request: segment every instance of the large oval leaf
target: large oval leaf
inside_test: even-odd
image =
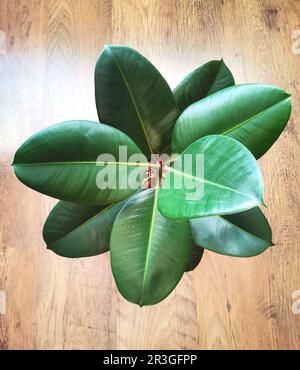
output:
[[[127,148],[127,159],[133,154],[142,154],[140,150],[126,134],[110,126],[88,121],[69,121],[52,126],[37,133],[27,140],[16,152],[13,164],[13,168],[19,180],[31,188],[47,195],[60,199],[79,203],[100,204],[110,204],[125,199],[137,190],[123,184],[123,180],[127,179],[123,171],[119,171],[120,168],[127,170],[128,175],[133,171],[140,169],[140,178],[142,178],[148,165],[144,163],[129,163],[120,158],[119,151],[120,145]],[[104,168],[112,181],[100,190],[98,181],[100,172]],[[96,160],[100,154],[110,154],[116,161],[109,162]]]
[[[152,153],[165,152],[167,147],[170,147],[172,131],[175,121],[178,115],[177,109],[172,92],[167,83],[155,67],[149,61],[136,51],[128,47],[122,46],[110,46],[106,45],[97,62],[95,72],[95,89],[97,109],[100,121],[111,125],[127,133],[139,146],[148,157]]]
[[[111,260],[113,274],[120,292],[128,301],[141,305],[151,305],[159,302],[167,296],[176,286],[188,265],[191,253],[191,234],[189,222],[166,219],[159,212],[157,208],[157,199],[158,189],[150,189],[132,197],[120,212],[115,221],[112,232],[110,244]]]
[[[109,241],[113,223],[118,213],[127,200],[108,206],[97,206],[77,204],[63,201],[59,201],[50,213],[45,223],[43,231],[43,236],[48,248],[59,255],[72,258],[93,256],[109,251]]]
[[[271,147],[285,127],[291,112],[291,106],[290,95],[277,87],[268,85],[256,84],[245,84],[226,88],[211,95],[200,101],[193,104],[184,111],[177,121],[174,129],[172,143],[172,148],[175,153],[180,153],[198,138],[213,134],[227,135],[239,141],[247,147],[253,154],[258,159]]]
[[[257,255],[261,253],[268,247],[273,245],[272,240],[272,234],[270,226],[267,220],[259,208],[257,207],[244,212],[225,216],[216,216],[193,219],[190,221],[192,229],[193,237],[194,241],[199,245],[214,252],[226,255],[242,257],[249,257]]]
[[[230,71],[222,59],[220,61],[216,60],[211,61],[201,66],[187,75],[181,83],[174,89],[174,97],[180,112],[183,112],[188,106],[197,101],[200,100],[209,95],[220,90],[235,84],[234,79]]]
[[[225,136],[212,135],[197,140],[184,151],[174,163],[164,181],[159,193],[159,209],[164,216],[175,219],[186,219],[206,216],[230,214],[246,210],[263,203],[262,197],[263,191],[263,180],[258,166],[254,157],[242,144],[235,140]]]

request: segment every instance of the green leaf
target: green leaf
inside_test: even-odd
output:
[[[72,258],[93,256],[109,251],[109,242],[112,226],[115,219],[120,210],[127,200],[115,204],[107,206],[97,206],[77,204],[63,201],[59,201],[50,213],[45,223],[43,231],[43,236],[48,248],[59,255]]]
[[[212,135],[197,140],[185,150],[168,170],[168,174],[165,179],[159,193],[159,209],[164,216],[174,219],[187,219],[208,216],[229,214],[243,211],[263,203],[262,197],[263,191],[263,180],[259,168],[253,155],[239,142],[226,136]]]
[[[123,208],[117,217],[113,226],[110,245],[112,271],[120,292],[128,301],[141,305],[152,305],[161,301],[176,287],[188,264],[191,253],[191,234],[189,222],[166,219],[159,212],[157,206],[158,189],[149,189],[132,197]]]
[[[245,212],[224,216],[217,216],[194,219],[190,221],[194,240],[197,244],[204,248],[208,249],[214,252],[230,256],[249,257],[257,255],[261,253],[267,248],[273,245],[272,240],[272,234],[270,226],[267,220],[259,208],[256,207]]]
[[[290,95],[277,87],[268,85],[258,84],[245,84],[226,88],[211,95],[200,101],[193,104],[184,111],[177,121],[173,132],[172,145],[173,152],[180,153],[197,139],[212,134],[227,135],[239,141],[247,147],[258,160],[270,148],[280,135],[287,123],[291,112],[291,102]]]
[[[95,89],[97,110],[100,121],[113,126],[127,133],[139,146],[148,157],[152,153],[158,153],[165,152],[167,147],[170,147],[173,127],[178,114],[176,104],[172,92],[167,83],[156,68],[145,58],[138,52],[128,47],[122,46],[110,46],[106,45],[97,62],[95,72]]]
[[[222,59],[220,61],[216,60],[211,61],[201,66],[186,76],[182,82],[174,89],[174,97],[180,112],[183,112],[188,106],[197,101],[200,100],[209,95],[220,90],[235,84],[234,79],[230,71]]]
[[[119,153],[119,146],[125,146],[127,150],[127,158],[134,154],[142,154],[140,150],[126,134],[110,126],[88,121],[69,121],[52,126],[37,133],[27,140],[16,152],[13,164],[14,170],[18,179],[31,188],[52,197],[77,203],[100,204],[110,204],[125,199],[136,191],[128,186],[123,186],[123,182],[128,180],[123,170],[127,171],[128,176],[134,171],[140,171],[138,178],[142,179],[147,168],[148,164],[144,163],[134,163],[122,162]],[[111,154],[116,161],[109,162],[97,160],[100,154]],[[106,186],[104,172],[107,176],[111,186]],[[99,186],[104,187],[101,191]]]
[[[187,266],[185,270],[186,272],[193,271],[199,264],[203,256],[204,250],[203,248],[193,243],[192,246],[191,254],[190,259]]]

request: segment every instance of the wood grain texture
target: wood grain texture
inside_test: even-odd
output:
[[[300,316],[292,313],[292,292],[300,288],[300,201],[299,196],[300,56],[292,53],[292,32],[300,27],[300,1],[263,0],[259,1],[235,0],[60,0],[0,0],[0,30],[4,32],[6,52],[0,55],[0,287],[6,294],[6,315],[0,315],[0,348],[161,349],[293,349],[300,348]],[[46,250],[41,233],[44,221],[55,201],[24,187],[14,176],[10,167],[15,150],[25,139],[38,130],[60,121],[75,118],[97,120],[94,99],[93,71],[96,59],[104,44],[126,44],[140,51],[156,65],[173,88],[191,70],[211,59],[223,58],[234,74],[237,83],[260,82],[276,84],[290,92],[293,98],[292,118],[279,140],[260,161],[266,185],[265,200],[269,206],[266,212],[272,226],[276,246],[259,256],[251,259],[236,259],[205,252],[201,265],[194,272],[186,274],[173,294],[157,306],[140,308],[126,302],[117,292],[109,266],[109,255],[77,260],[64,259]]]

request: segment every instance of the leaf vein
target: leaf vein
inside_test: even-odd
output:
[[[145,125],[142,119],[140,112],[138,108],[134,97],[128,82],[121,67],[120,63],[119,63],[117,58],[108,46],[106,47],[109,52],[114,60],[119,70],[122,77],[127,88],[132,101],[137,114],[139,120],[146,139],[148,145],[151,153],[153,154],[154,152],[152,148],[151,142],[149,137],[148,136],[147,130]]]

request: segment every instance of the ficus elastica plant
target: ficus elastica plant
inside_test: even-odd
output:
[[[225,255],[239,257],[250,257],[260,254],[273,244],[270,226],[260,207],[265,205],[263,198],[263,179],[257,160],[267,152],[285,128],[291,113],[291,96],[279,87],[265,84],[235,84],[233,76],[223,60],[213,60],[194,70],[172,91],[158,70],[141,54],[127,46],[105,46],[95,66],[95,97],[99,122],[76,120],[60,123],[41,130],[24,142],[16,152],[12,166],[18,179],[31,188],[59,200],[48,216],[42,233],[48,249],[61,256],[75,258],[95,256],[109,251],[113,275],[118,289],[124,298],[141,306],[155,304],[166,298],[176,286],[185,272],[193,270],[200,262],[204,249]]]

